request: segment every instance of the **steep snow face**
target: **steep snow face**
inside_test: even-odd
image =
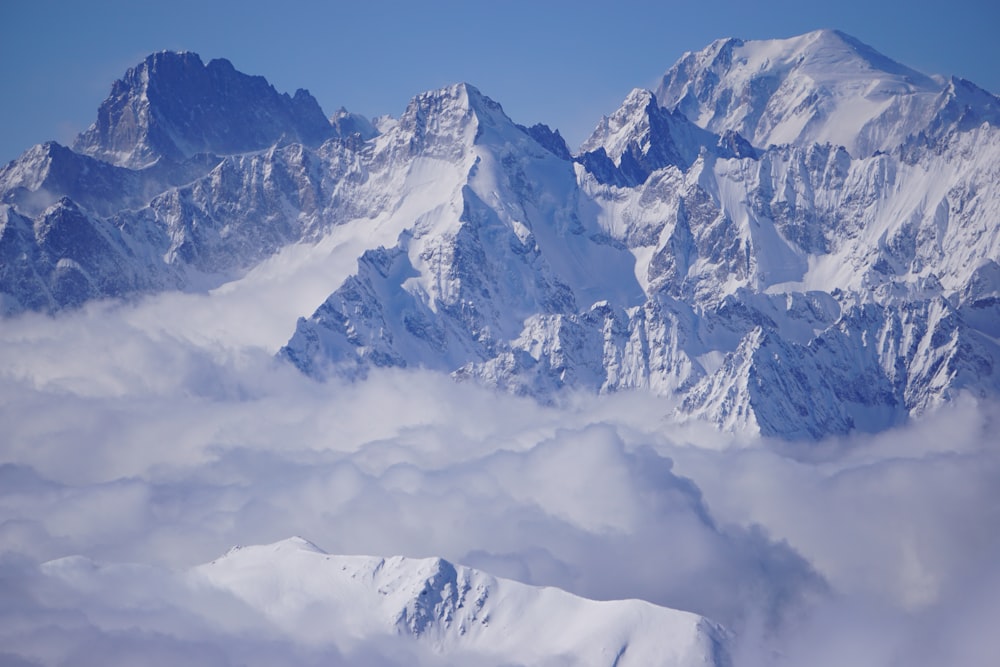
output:
[[[499,105],[465,83],[416,97],[395,127],[376,140],[371,162],[404,183],[418,176],[417,188],[396,187],[402,197],[380,224],[391,226],[400,235],[394,248],[374,248],[361,258],[357,275],[346,281],[309,320],[303,320],[283,353],[308,372],[323,376],[335,367],[342,372],[369,365],[422,366],[451,371],[467,363],[491,358],[522,331],[525,320],[535,314],[572,314],[594,302],[609,299],[629,306],[641,303],[645,297],[633,276],[633,258],[624,247],[608,242],[588,208],[582,207],[572,165],[508,119]]]
[[[196,53],[165,51],[151,55],[114,84],[110,96],[99,108],[97,122],[76,139],[75,150],[121,166],[141,168],[161,158],[178,161],[200,153],[231,154],[263,149],[277,142],[294,142],[316,145],[335,135],[335,129],[325,117],[316,100],[306,90],[298,90],[293,97],[279,93],[262,77],[249,76],[236,71],[228,61],[220,59],[204,64]]]
[[[477,664],[550,664],[687,667],[726,666],[726,633],[717,625],[695,614],[661,607],[639,600],[593,601],[557,589],[530,586],[434,558],[421,559],[331,555],[299,537],[269,545],[234,548],[223,557],[182,574],[180,578],[190,591],[213,589],[230,594],[267,619],[270,630],[299,644],[335,647],[347,653],[371,643],[401,638],[418,654]],[[49,562],[42,568],[51,577],[79,587],[91,586],[148,574],[121,566],[98,566],[78,557]]]
[[[998,175],[1000,133],[991,121],[996,99],[966,91],[965,100],[978,99],[977,105],[939,113],[926,131],[900,129],[899,137],[911,137],[893,151],[856,160],[844,148],[813,144],[780,146],[736,158],[707,145],[687,170],[673,165],[651,172],[636,186],[613,180],[584,159],[578,171],[582,190],[600,206],[599,224],[634,251],[637,278],[659,308],[628,312],[604,321],[603,335],[575,333],[576,351],[566,352],[568,337],[587,317],[563,323],[552,344],[521,347],[545,352],[505,356],[471,373],[519,391],[538,385],[539,362],[546,361],[546,376],[573,376],[573,369],[601,364],[606,371],[588,384],[606,391],[628,387],[630,381],[682,396],[681,411],[732,429],[807,439],[854,430],[879,431],[967,390],[983,396],[1000,390],[995,368],[1000,355],[991,326],[981,326],[993,311],[989,296],[970,307],[970,282],[980,285],[998,251],[1000,201],[991,183]],[[623,137],[634,136],[636,148],[648,131],[636,122],[618,138],[607,118],[594,136],[611,148],[629,145]],[[635,93],[611,119],[635,118]],[[656,350],[663,352],[668,374],[650,362]],[[583,355],[587,364],[563,362]],[[641,372],[618,375],[624,366]]]
[[[717,133],[734,129],[757,146],[819,142],[844,146],[854,157],[865,157],[878,150],[888,150],[902,143],[906,136],[926,127],[948,98],[945,84],[892,61],[861,42],[838,31],[822,30],[789,39],[760,41],[720,40],[698,53],[688,53],[665,74],[655,94],[661,105],[681,112],[698,125]]]
[[[981,265],[1000,253],[1000,231],[994,223],[1000,213],[1000,198],[989,184],[1000,175],[1000,131],[986,124],[967,132],[955,132],[936,142],[913,141],[895,155],[884,154],[857,160],[833,146],[777,147],[755,159],[701,160],[684,176],[665,172],[634,191],[613,191],[583,183],[606,208],[601,221],[633,247],[647,248],[636,268],[650,289],[663,289],[684,299],[715,302],[740,288],[771,293],[818,290],[851,292],[878,301],[939,292],[949,294],[961,291]]]
[[[774,148],[755,159],[701,160],[685,175],[669,169],[654,173],[644,185],[630,189],[607,187],[586,173],[581,184],[602,205],[601,223],[636,252],[636,270],[648,292],[692,306],[692,326],[668,327],[676,352],[673,368],[690,368],[689,374],[652,385],[681,391],[683,411],[734,429],[748,428],[769,435],[810,438],[853,430],[881,430],[967,390],[983,396],[1000,390],[995,368],[1000,357],[992,327],[982,325],[992,312],[991,297],[975,298],[998,250],[1000,201],[988,182],[996,177],[1000,154],[995,145],[1000,133],[986,124],[966,132],[955,131],[938,141],[916,140],[896,154],[853,160],[845,150],[824,146]],[[685,322],[680,310],[659,310],[674,313],[668,321]]]

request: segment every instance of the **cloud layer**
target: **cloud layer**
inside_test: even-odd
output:
[[[97,305],[56,319],[31,315],[4,323],[0,336],[0,575],[4,664],[84,664],[83,655],[173,663],[220,665],[292,656],[299,662],[351,660],[334,647],[303,648],[278,635],[251,612],[190,596],[174,574],[219,555],[235,544],[267,543],[299,534],[333,553],[443,557],[528,583],[554,585],[591,598],[639,598],[708,615],[734,630],[736,664],[983,664],[1000,649],[987,624],[1000,613],[1000,458],[995,450],[996,405],[964,399],[917,424],[878,436],[805,445],[756,442],[670,422],[665,401],[640,393],[604,397],[568,396],[560,407],[544,407],[415,370],[380,373],[361,384],[314,383],[273,359],[275,332],[236,331],[239,316],[207,328],[206,311],[239,314],[256,305],[237,289],[211,297],[168,295],[130,306]],[[149,571],[145,590],[112,586],[83,593],[52,578],[40,563],[76,554],[104,563],[135,563]],[[406,647],[368,647],[389,662],[411,660]],[[226,608],[212,623],[197,609]]]

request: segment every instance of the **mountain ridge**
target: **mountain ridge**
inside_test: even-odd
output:
[[[110,96],[100,105],[97,121],[76,139],[74,150],[126,167],[142,168],[164,158],[175,161],[187,159],[198,153],[240,153],[267,148],[277,141],[318,145],[336,134],[336,129],[326,118],[315,99],[304,89],[297,90],[294,95],[280,94],[262,77],[247,76],[237,71],[227,59],[216,59],[204,64],[196,53],[163,51],[152,54],[114,83]]]
[[[416,95],[399,119],[370,123],[342,109],[329,120],[307,94],[280,95],[261,78],[242,75],[226,63],[204,65],[194,54],[154,54],[120,81],[75,152],[52,143],[37,147],[0,169],[0,255],[11,258],[0,273],[4,313],[72,307],[93,299],[223,284],[291,243],[315,243],[337,227],[362,240],[356,267],[312,313],[303,313],[279,355],[318,380],[333,374],[361,379],[372,366],[427,367],[549,402],[566,388],[603,392],[643,389],[677,399],[682,418],[706,419],[724,428],[806,440],[858,430],[882,430],[966,392],[988,396],[1000,391],[1000,353],[993,323],[1000,202],[1000,100],[966,82],[921,76],[839,31],[819,31],[787,40],[720,40],[670,67],[656,92],[635,89],[573,156],[556,130],[515,124],[497,103],[466,82]],[[204,82],[223,76],[230,99],[196,131],[165,121],[178,116],[144,92],[149,81],[179,85],[189,74],[196,83],[185,100],[214,100]],[[248,89],[264,91],[255,105],[265,117],[258,130],[226,134]]]
[[[345,556],[329,554],[304,538],[294,537],[271,544],[234,547],[218,559],[174,574],[126,565],[104,565],[82,557],[69,557],[43,563],[40,571],[54,583],[81,590],[115,580],[122,587],[135,577],[166,580],[173,601],[188,599],[191,610],[210,593],[228,596],[245,608],[234,615],[244,622],[247,608],[264,620],[260,631],[317,647],[332,647],[346,652],[366,644],[378,646],[401,640],[410,644],[423,664],[465,659],[480,664],[551,664],[568,661],[578,665],[659,665],[677,667],[728,666],[729,634],[721,626],[697,614],[666,608],[639,600],[594,601],[555,588],[533,586],[498,577],[439,558]]]

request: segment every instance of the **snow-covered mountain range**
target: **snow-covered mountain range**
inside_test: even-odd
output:
[[[574,154],[548,126],[521,127],[474,87],[465,83],[417,95],[399,118],[365,119],[342,110],[327,120],[307,91],[288,96],[218,60],[206,64],[191,53],[155,53],[115,83],[94,124],[71,149],[52,143],[36,146],[0,170],[0,288],[3,312],[54,311],[104,297],[126,298],[167,289],[207,290],[234,279],[290,244],[316,243],[336,229],[358,242],[357,262],[313,312],[303,312],[279,355],[310,375],[361,377],[373,366],[426,367],[550,402],[565,388],[601,392],[644,388],[673,399],[679,414],[765,435],[810,439],[857,430],[878,431],[965,393],[997,395],[1000,377],[1000,99],[966,81],[925,76],[834,30],[783,40],[748,42],[729,39],[680,58],[653,91],[635,90]]]

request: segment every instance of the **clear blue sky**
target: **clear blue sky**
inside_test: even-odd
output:
[[[734,36],[751,39],[787,37],[819,28],[839,28],[897,60],[923,72],[962,76],[995,93],[1000,93],[1000,0],[972,0],[884,2],[877,0],[829,0],[820,4],[786,0],[628,0],[592,2],[586,0],[400,1],[341,2],[169,0],[150,3],[133,0],[0,0],[0,69],[3,97],[0,107],[0,165],[35,143],[51,139],[67,143],[96,118],[97,107],[109,92],[111,83],[150,52],[165,49],[196,51],[206,60],[223,56],[245,73],[263,75],[280,91],[309,88],[329,115],[340,106],[366,115],[399,114],[413,94],[459,81],[470,82],[498,101],[516,122],[544,122],[561,130],[575,149],[603,114],[612,112],[633,87],[649,87],[684,51],[700,49],[716,38]]]

